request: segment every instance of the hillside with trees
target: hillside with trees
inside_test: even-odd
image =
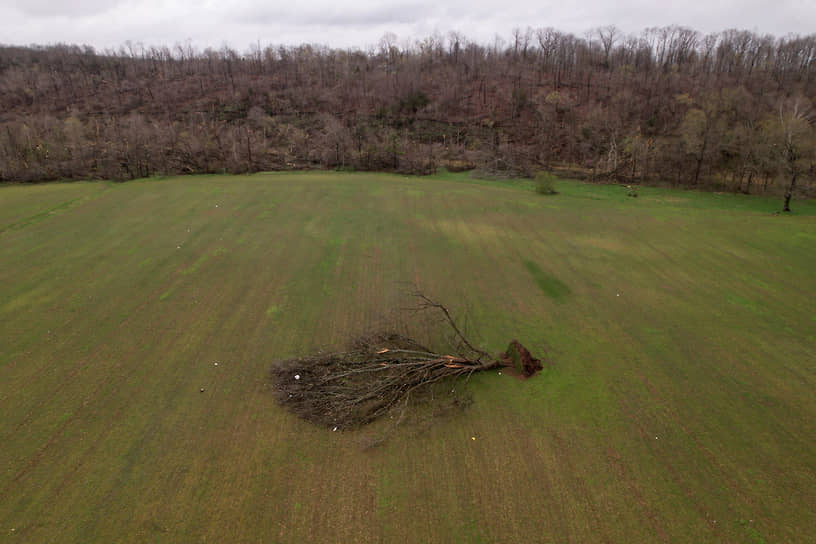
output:
[[[114,52],[73,45],[0,47],[0,181],[33,181],[94,178],[127,179],[161,174],[235,172],[328,167],[426,174],[439,168],[478,169],[493,175],[529,176],[540,170],[553,170],[600,181],[655,183],[746,192],[812,192],[816,160],[816,35],[776,37],[736,29],[705,35],[686,27],[649,28],[637,36],[626,35],[614,27],[598,28],[579,37],[549,28],[520,30],[489,45],[475,43],[457,32],[401,44],[390,34],[368,50],[343,50],[311,45],[251,48],[242,54],[229,48],[198,50],[191,46],[149,47],[129,43]]]

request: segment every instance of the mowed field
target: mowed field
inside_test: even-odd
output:
[[[639,199],[625,197],[626,188],[560,182],[557,197],[537,196],[526,183],[473,182],[456,175],[416,178],[371,174],[299,173],[174,178],[117,184],[82,183],[0,187],[0,542],[813,542],[816,524],[816,204],[794,201],[794,216],[774,216],[779,200],[643,188]],[[403,295],[409,282],[453,308],[475,341],[497,353],[514,337],[553,364],[527,382],[493,372],[473,376],[470,407],[430,419],[418,411],[396,427],[387,422],[361,431],[333,431],[301,421],[275,404],[267,374],[274,360],[341,344],[349,335],[379,327],[388,308],[411,304]],[[380,432],[391,432],[379,446],[369,447]]]

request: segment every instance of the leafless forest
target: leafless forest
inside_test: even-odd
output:
[[[816,35],[777,37],[736,30],[704,35],[684,27],[653,28],[633,37],[607,26],[577,36],[548,28],[520,30],[491,44],[477,44],[456,32],[406,43],[389,34],[368,50],[344,50],[308,45],[293,47],[253,47],[242,53],[227,48],[198,50],[188,45],[152,48],[130,43],[113,52],[73,45],[0,47],[0,182],[90,178],[126,179],[161,174],[232,172],[305,168],[339,168],[424,173],[440,168],[461,169],[474,168],[499,175],[524,176],[551,169],[598,180],[692,186],[747,192],[811,191],[816,162]]]

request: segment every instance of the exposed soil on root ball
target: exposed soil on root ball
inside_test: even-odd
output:
[[[529,351],[521,343],[514,339],[510,343],[507,349],[501,356],[501,363],[505,366],[513,368],[525,378],[529,378],[537,372],[543,369],[542,362],[538,359],[533,357]]]

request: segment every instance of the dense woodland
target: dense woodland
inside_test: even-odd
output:
[[[127,179],[161,174],[231,172],[304,168],[339,168],[426,173],[441,167],[455,169],[475,168],[494,175],[527,176],[542,170],[557,170],[595,179],[634,183],[661,183],[749,192],[811,192],[816,165],[816,35],[777,37],[736,30],[707,35],[677,26],[647,29],[638,36],[625,35],[613,27],[598,28],[579,37],[549,28],[520,30],[489,45],[474,43],[456,32],[403,44],[389,34],[368,50],[345,50],[309,45],[293,47],[253,47],[243,54],[227,48],[198,50],[189,45],[152,48],[130,43],[115,51],[98,51],[86,46],[0,47],[0,182],[90,178]]]

